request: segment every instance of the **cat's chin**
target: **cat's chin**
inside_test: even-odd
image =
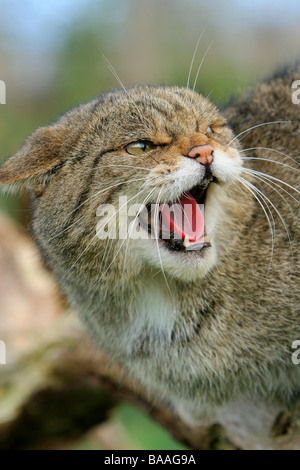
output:
[[[217,261],[217,250],[213,243],[207,245],[200,249],[196,250],[176,251],[169,248],[163,240],[152,240],[150,239],[141,244],[137,244],[135,254],[142,257],[144,261],[153,268],[161,270],[163,268],[164,273],[166,276],[186,281],[192,281],[205,277],[208,273],[215,265]]]

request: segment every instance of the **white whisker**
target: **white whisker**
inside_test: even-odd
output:
[[[127,201],[119,207],[118,211],[106,220],[104,225],[100,228],[92,238],[84,250],[72,265],[67,271],[65,274],[66,277],[70,271],[74,268],[77,263],[88,249],[92,243],[98,235],[98,232],[102,230],[109,221],[116,217],[120,210],[124,207],[133,199],[146,190],[144,189],[140,191],[136,194],[136,195],[132,197]]]
[[[206,99],[208,99],[215,89],[216,88],[212,88],[211,90],[206,97]]]
[[[267,183],[275,190],[274,186],[278,187],[279,188],[284,192],[287,194],[299,204],[300,202],[290,193],[284,188],[277,183],[269,179],[265,176],[259,176],[253,172],[256,170],[250,169],[243,169],[243,172],[248,173],[249,173],[254,177],[258,179],[259,179],[267,184]],[[283,197],[279,191],[277,192]]]
[[[103,189],[100,190],[93,195],[87,199],[81,204],[71,212],[71,214],[80,208],[87,203],[87,202],[96,197],[100,194],[111,189],[123,184],[141,181],[143,181],[147,179],[146,177],[141,177],[143,178],[140,178],[128,180],[123,181],[107,187]]]
[[[259,194],[263,197],[265,201],[269,201],[268,202],[273,208],[276,212],[282,223],[284,227],[288,237],[290,246],[292,253],[293,253],[291,236],[285,221],[280,212],[270,199],[261,191],[251,183],[249,182],[248,181],[248,185]]]
[[[119,167],[124,168],[122,167],[130,168],[139,169],[147,171],[150,171],[150,169],[145,167],[141,167],[133,165],[121,164],[115,165],[117,164],[111,164],[109,165],[101,165],[101,170],[102,168],[111,167]]]
[[[106,259],[108,256],[110,252],[112,244],[112,240],[111,241],[108,237],[107,240],[106,245],[102,260],[104,266],[106,262]],[[108,250],[108,246],[110,246],[110,247]],[[109,243],[110,241],[111,243]]]
[[[249,191],[255,198],[258,202],[262,209],[265,215],[269,225],[270,229],[272,242],[271,249],[271,253],[269,266],[268,271],[269,273],[270,268],[271,268],[274,250],[275,242],[275,237],[274,232],[275,228],[275,222],[272,214],[269,208],[268,206],[268,208],[273,220],[273,226],[270,220],[270,218],[261,200],[258,195],[256,195],[254,190],[252,189],[251,188],[248,181],[241,177],[238,178],[238,179],[246,189],[250,190]],[[253,187],[256,189],[258,188]],[[274,226],[274,230],[273,229]]]
[[[275,152],[278,154],[282,155],[287,158],[291,160],[298,165],[300,165],[300,163],[295,159],[283,152],[276,149],[271,148],[267,147],[253,147],[249,148],[240,150],[240,153],[246,152],[252,150],[267,150]],[[292,166],[291,168],[293,168]]]
[[[96,281],[94,285],[100,282],[109,269],[112,265],[117,257],[123,246],[126,241],[126,237],[121,244],[120,246],[108,267],[107,268],[97,281]],[[147,190],[145,189],[143,189],[134,196],[127,202],[129,202],[143,192]],[[120,210],[122,207],[119,209]],[[128,231],[127,234],[128,236]]]
[[[252,175],[253,177],[259,181],[260,181],[268,186],[280,196],[284,201],[287,205],[290,211],[292,216],[294,216],[294,214],[286,198],[273,186],[274,184],[280,188],[280,189],[285,191],[286,192],[282,187],[275,183],[267,181],[262,177],[256,175]],[[293,196],[292,197],[299,203]],[[289,193],[288,194],[291,196]]]
[[[289,230],[285,221],[280,212],[271,200],[261,191],[257,188],[256,189],[271,205],[276,212],[281,221],[283,225],[289,240],[290,250],[291,248],[292,261],[294,260],[293,249],[291,236]],[[252,187],[256,187],[255,186],[250,183]]]
[[[129,240],[136,221],[140,211],[146,205],[154,191],[157,189],[155,188],[153,188],[149,194],[146,197],[141,204],[140,209],[135,218],[133,222],[132,227],[129,234],[127,231],[127,243],[124,257],[123,272],[123,276],[124,274],[126,265],[127,255],[129,244]]]
[[[186,89],[189,89],[190,79],[193,66],[195,57],[196,54],[201,40],[205,31],[204,29],[198,39],[198,40],[193,54],[191,63],[188,76]]]
[[[77,220],[73,223],[61,231],[53,236],[49,239],[47,240],[47,244],[48,243],[57,237],[71,228],[75,225],[80,222],[80,220],[84,218],[85,214],[83,215]]]
[[[133,99],[131,97],[128,92],[117,73],[112,65],[105,55],[102,53],[103,56],[110,70],[119,83],[126,94],[127,96],[134,105],[140,116],[142,121],[144,121],[145,120],[140,110]]]
[[[144,177],[143,178],[133,179],[120,182],[105,188],[97,192],[93,195],[88,198],[82,203],[73,210],[69,215],[70,216],[84,205],[89,201],[97,196],[102,193],[117,186],[128,183],[140,181],[144,181],[148,178]],[[48,240],[47,239],[47,243],[48,243],[61,234],[65,232],[78,223],[84,216],[83,214],[83,216],[60,232],[56,234]]]
[[[198,77],[204,61],[209,51],[212,46],[214,41],[212,41],[208,47],[202,59],[197,72],[193,87],[193,91],[195,91],[195,88],[197,83]]]
[[[265,176],[265,177],[276,181],[281,183],[285,185],[291,189],[298,193],[300,193],[300,191],[296,188],[292,186],[284,181],[271,175],[261,172],[258,171],[253,169],[244,169],[245,172],[251,172],[257,174],[261,176]]]
[[[242,135],[249,131],[251,131],[259,127],[261,127],[267,125],[275,124],[286,123],[290,123],[293,121],[287,121],[281,120],[283,121],[275,121],[263,123],[257,125],[249,128],[243,131],[233,138],[228,144],[229,145],[235,140]],[[240,138],[239,140],[241,140]]]
[[[300,170],[297,169],[289,165],[282,162],[281,162],[271,159],[260,157],[242,157],[243,160],[257,160],[266,161],[281,165],[291,169],[295,171],[300,173]]]
[[[157,232],[156,235],[156,242],[157,250],[161,267],[161,270],[165,281],[172,300],[173,303],[173,298],[171,290],[167,279],[164,271],[163,264],[160,252],[159,246]],[[156,204],[154,213],[155,227],[155,233],[157,228],[156,225],[158,218],[159,200],[163,187],[160,191],[156,200]]]

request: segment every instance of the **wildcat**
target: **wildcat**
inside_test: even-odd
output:
[[[27,140],[22,149],[0,167],[0,183],[29,191],[32,197],[33,217],[33,234],[43,256],[69,300],[101,348],[148,388],[149,392],[187,410],[202,413],[241,397],[291,403],[300,391],[300,367],[292,364],[292,342],[300,338],[299,293],[297,275],[298,223],[296,195],[299,190],[299,153],[300,141],[299,108],[291,102],[291,83],[300,76],[300,64],[257,86],[243,98],[231,104],[221,113],[210,101],[194,91],[185,88],[144,86],[104,94],[92,101],[69,111],[51,126],[40,128]],[[98,208],[106,203],[119,208],[119,195],[146,207],[148,220],[141,228],[147,234],[153,223],[149,207],[153,205],[163,214],[163,208],[177,202],[185,209],[187,198],[193,207],[192,219],[197,214],[205,223],[205,232],[198,233],[194,242],[188,229],[179,230],[172,216],[161,215],[157,239],[147,236],[143,239],[121,238],[102,240],[97,236]],[[162,237],[162,224],[168,219],[174,230],[167,239]]]

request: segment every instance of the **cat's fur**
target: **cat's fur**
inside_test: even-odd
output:
[[[33,233],[44,257],[71,302],[102,348],[149,388],[152,393],[191,408],[209,409],[241,396],[288,402],[300,392],[300,367],[291,363],[292,342],[300,338],[299,286],[297,274],[299,208],[294,199],[282,192],[289,204],[267,185],[242,172],[242,165],[258,169],[299,188],[299,172],[280,164],[258,160],[242,161],[237,138],[228,146],[234,135],[217,109],[199,94],[180,88],[138,87],[127,91],[110,92],[89,103],[71,110],[51,126],[39,129],[28,139],[23,148],[0,168],[0,182],[28,188],[33,198]],[[211,184],[207,198],[206,230],[212,236],[212,247],[204,252],[170,252],[160,241],[158,250],[155,240],[112,240],[109,244],[96,238],[97,207],[104,202],[117,205],[120,194],[141,204],[152,189],[150,202],[174,200],[204,178],[203,167],[185,156],[191,146],[209,143],[216,149],[213,170],[219,184]],[[282,76],[256,86],[252,92],[225,110],[235,134],[254,125],[271,121],[287,120],[292,122],[262,126],[243,135],[242,145],[249,147],[271,147],[299,161],[300,135],[299,108],[291,102],[291,82],[300,77],[300,66],[285,72]],[[269,225],[264,212],[250,192],[237,179],[240,175],[256,184],[273,202],[284,219],[293,240],[293,255],[287,234],[276,211],[271,207],[276,225],[276,240],[271,266],[270,259],[272,244]],[[125,145],[138,140],[148,140],[163,146],[137,158],[126,153]],[[295,163],[278,153],[258,150],[247,155],[271,159],[296,167]],[[207,126],[212,126],[216,134],[206,134]],[[289,186],[281,186],[297,197]]]

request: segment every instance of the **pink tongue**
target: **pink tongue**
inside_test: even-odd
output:
[[[195,242],[200,239],[204,231],[204,217],[195,199],[188,193],[186,196],[182,196],[179,201],[171,206],[171,211],[168,204],[162,204],[162,222],[164,226],[184,240],[187,236],[190,242]]]

